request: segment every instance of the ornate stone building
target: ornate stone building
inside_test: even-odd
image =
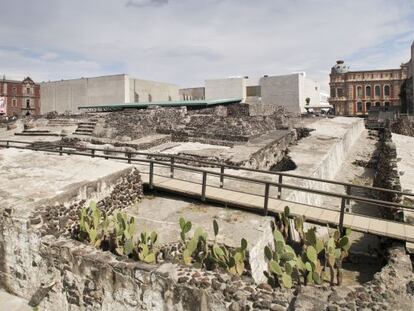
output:
[[[336,115],[355,116],[362,115],[366,115],[369,109],[374,106],[395,107],[400,107],[401,103],[400,94],[402,85],[407,78],[408,72],[408,64],[402,64],[399,69],[391,69],[364,71],[349,71],[349,67],[344,64],[344,61],[339,60],[331,70],[330,79],[330,104],[334,107]]]
[[[4,77],[0,81],[0,102],[2,105],[1,114],[9,116],[15,116],[38,115],[40,114],[40,85],[35,83],[31,78],[27,77],[22,81],[8,80]]]

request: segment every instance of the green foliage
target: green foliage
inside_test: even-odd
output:
[[[81,209],[80,214],[78,239],[82,241],[87,241],[97,248],[103,248],[111,251],[118,255],[133,258],[148,263],[152,263],[156,262],[156,253],[154,247],[157,237],[156,232],[152,232],[149,236],[146,232],[141,233],[141,238],[135,243],[134,236],[136,232],[136,225],[134,217],[130,217],[126,214],[119,211],[115,211],[112,217],[109,217],[98,209],[95,202],[91,202],[90,206]],[[106,242],[107,247],[103,247],[102,242]]]
[[[182,255],[183,260],[186,265],[190,265],[194,261],[203,267],[204,262],[208,256],[207,234],[200,226],[195,230],[192,238],[188,239],[187,234],[191,229],[192,225],[190,221],[186,221],[184,218],[180,218],[179,222],[181,230],[181,238],[184,244],[184,249]]]
[[[155,263],[156,261],[156,254],[154,250],[154,245],[156,242],[158,237],[156,232],[152,232],[149,236],[146,232],[142,232],[140,240],[138,242],[138,256],[139,260],[148,263]]]
[[[295,279],[298,284],[302,284],[301,277],[303,277],[303,284],[322,284],[327,266],[331,274],[331,284],[333,285],[335,270],[339,285],[342,279],[342,261],[348,254],[350,246],[349,234],[352,232],[347,228],[345,235],[341,236],[338,230],[334,231],[328,240],[324,241],[316,236],[316,228],[311,228],[306,231],[304,229],[304,217],[295,217],[293,221],[297,232],[299,233],[300,241],[299,245],[301,249],[298,254],[286,243],[287,238],[289,235],[289,209],[285,209],[279,216],[280,223],[277,224],[278,229],[274,229],[273,236],[274,241],[273,246],[267,245],[264,250],[265,257],[268,262],[268,270],[264,272],[268,279],[269,284],[273,286],[282,286],[288,288],[292,287]]]
[[[287,288],[291,288],[293,285],[292,274],[297,264],[297,257],[294,250],[290,246],[286,244],[285,239],[282,233],[277,229],[275,229],[273,234],[274,242],[274,247],[266,246],[264,250],[265,257],[268,261],[268,271],[264,273],[268,279],[269,284],[273,286],[281,285]]]
[[[335,230],[330,236],[328,240],[325,245],[325,262],[329,269],[330,275],[330,282],[332,286],[334,285],[335,275],[335,271],[336,269],[337,284],[341,286],[342,280],[342,263],[343,259],[347,257],[349,249],[351,245],[349,238],[352,232],[349,228],[345,230],[345,235],[341,237],[339,230]]]
[[[124,213],[117,211],[114,218],[114,231],[115,247],[115,251],[118,255],[123,256],[130,256],[133,252],[137,244],[134,241],[134,235],[136,231],[135,218],[133,217],[129,217]]]
[[[278,214],[280,221],[278,224],[278,228],[279,230],[282,234],[285,240],[288,240],[289,236],[290,228],[290,221],[289,219],[290,215],[290,211],[288,206],[285,206],[284,210],[283,212]]]
[[[218,224],[216,220],[213,221],[213,226],[215,238],[215,241],[213,245],[210,249],[209,260],[210,260],[232,274],[236,274],[241,275],[245,270],[245,265],[247,246],[247,241],[244,239],[241,240],[240,247],[234,250],[229,250],[224,246],[220,246],[216,243],[216,239],[219,232],[219,228]]]
[[[106,215],[97,208],[96,203],[92,201],[89,206],[82,208],[80,214],[79,229],[79,233],[78,238],[82,241],[88,241],[92,245],[98,248],[101,246],[102,242],[108,238],[109,221]]]
[[[190,231],[192,227],[192,223],[190,221],[186,221],[185,219],[181,217],[179,220],[179,224],[181,229],[180,236],[183,242],[186,242],[186,234]]]

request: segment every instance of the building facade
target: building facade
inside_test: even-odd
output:
[[[330,79],[330,103],[334,108],[336,115],[353,116],[362,116],[367,115],[368,111],[371,107],[401,107],[401,102],[400,94],[402,85],[407,78],[408,72],[408,64],[402,64],[399,69],[374,70],[366,71],[350,71],[348,66],[340,59],[331,70]]]
[[[23,116],[36,115],[40,115],[40,85],[34,82],[31,78],[27,77],[23,81],[9,80],[4,77],[0,81],[0,114],[8,116],[14,116],[18,117]]]
[[[285,75],[273,76],[266,75],[260,78],[238,77],[223,79],[206,80],[205,87],[206,100],[212,100],[234,98],[239,98],[246,103],[262,103],[268,105],[282,106],[289,112],[298,114],[305,113],[307,105],[316,106],[321,105],[321,95],[319,83],[311,79],[307,78],[305,72]]]
[[[44,114],[53,111],[60,113],[77,113],[80,106],[89,106],[112,105],[134,103],[142,103],[162,101],[171,101],[179,99],[179,90],[178,86],[171,84],[145,80],[136,79],[124,74],[114,75],[47,82],[40,83],[42,98],[41,112]]]
[[[205,98],[205,87],[196,87],[192,88],[187,88],[181,89],[179,90],[180,100],[186,101],[193,100],[204,100]]]

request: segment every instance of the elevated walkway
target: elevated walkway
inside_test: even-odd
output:
[[[368,233],[372,234],[409,242],[414,242],[414,226],[409,224],[374,218],[367,216],[344,213],[343,226],[358,232]],[[305,216],[307,222],[335,227],[340,225],[341,212],[279,199],[268,198],[268,211],[275,214],[283,212],[285,206],[289,206],[291,216]],[[231,190],[209,186],[205,187],[205,200],[222,204],[239,207],[257,212],[263,210],[264,203],[265,198],[260,195],[256,195],[238,192]],[[167,192],[194,198],[200,198],[202,190],[202,185],[193,182],[180,180],[161,176],[154,176],[153,183],[153,188]],[[142,176],[144,184],[149,185],[149,174],[145,172]]]

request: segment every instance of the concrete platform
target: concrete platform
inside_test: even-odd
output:
[[[25,210],[29,212],[33,206],[69,192],[74,189],[79,189],[83,185],[97,180],[126,169],[132,169],[128,164],[111,161],[107,161],[104,159],[94,159],[86,157],[51,154],[47,154],[28,150],[11,149],[0,149],[0,199],[2,203],[2,208],[15,208],[17,213],[24,213]]]

